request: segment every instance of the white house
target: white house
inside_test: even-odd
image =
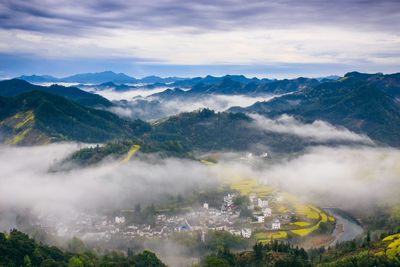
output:
[[[121,224],[125,223],[125,217],[124,216],[118,217],[120,216],[116,216],[115,219],[115,223],[117,224]]]
[[[234,195],[230,194],[226,195],[228,196],[224,196],[224,202],[225,202],[227,206],[229,206],[233,204],[233,199]]]
[[[272,229],[275,230],[279,230],[281,228],[280,221],[278,220],[274,220],[272,224]]]
[[[257,204],[257,196],[256,195],[252,193],[252,194],[249,195],[249,199],[250,203],[255,204]]]
[[[258,206],[261,208],[268,207],[268,200],[263,200],[260,198],[258,198]]]
[[[257,222],[259,223],[263,223],[265,221],[265,217],[263,216],[257,216]]]
[[[243,228],[241,231],[241,233],[244,239],[245,238],[250,238],[252,233],[252,230],[249,228]]]
[[[263,215],[266,217],[271,217],[272,215],[272,209],[268,207],[264,207],[262,210]]]
[[[208,203],[204,203],[203,206],[204,209],[208,210],[209,208],[209,204]]]

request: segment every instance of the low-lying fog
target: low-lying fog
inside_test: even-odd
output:
[[[158,93],[165,91],[165,90],[169,88],[163,87],[156,87],[158,88],[149,89],[143,88],[139,88],[131,90],[122,91],[118,91],[111,89],[107,89],[92,91],[94,93],[98,94],[111,101],[118,100],[132,100],[133,98],[141,96],[141,97],[145,97]]]
[[[143,97],[134,99],[128,102],[111,108],[110,111],[111,111],[123,117],[134,119],[138,118],[146,120],[151,119],[158,119],[164,117],[178,114],[182,112],[189,112],[200,109],[208,108],[218,112],[223,111],[235,106],[242,107],[246,107],[261,101],[268,101],[280,95],[249,96],[243,95],[207,95],[205,96],[181,98],[165,99],[150,96],[146,98]]]
[[[361,207],[400,200],[398,196],[400,185],[400,151],[395,149],[364,147],[315,147],[297,158],[274,164],[266,162],[255,165],[239,160],[240,155],[226,158],[212,168],[193,161],[178,159],[164,159],[152,163],[134,160],[125,165],[111,160],[97,166],[65,172],[48,172],[51,165],[77,148],[77,144],[53,144],[34,147],[0,147],[0,211],[21,211],[28,208],[35,212],[43,214],[50,213],[68,217],[70,212],[93,210],[105,208],[130,207],[139,202],[155,200],[163,194],[179,194],[197,187],[215,185],[218,176],[231,173],[245,177],[255,177],[299,196],[304,199],[320,205],[347,207],[351,205]],[[3,225],[0,230],[5,230],[13,225]]]
[[[92,211],[105,208],[124,208],[133,207],[133,203],[155,200],[163,194],[178,194],[200,185],[206,185],[215,181],[209,169],[203,165],[192,161],[173,159],[168,159],[154,163],[149,163],[141,161],[132,161],[126,164],[111,160],[98,166],[82,169],[77,169],[67,172],[47,172],[53,164],[78,148],[77,144],[53,144],[44,146],[30,147],[0,147],[0,156],[0,211],[21,211],[28,208],[34,212],[41,214],[49,213],[56,214],[61,219],[68,218],[72,212]]]

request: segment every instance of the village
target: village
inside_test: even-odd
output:
[[[271,204],[278,202],[282,202],[282,196],[278,194],[262,198],[254,194],[250,194],[247,201],[246,212],[242,212],[244,208],[234,204],[235,200],[238,196],[238,192],[232,192],[223,196],[223,204],[219,207],[212,207],[206,202],[201,203],[200,207],[194,208],[190,212],[173,214],[156,212],[153,223],[130,223],[127,214],[132,214],[133,211],[124,211],[114,217],[83,214],[76,215],[76,219],[72,219],[69,225],[58,222],[56,231],[58,235],[80,236],[83,240],[92,241],[96,241],[105,240],[116,237],[126,239],[133,239],[138,238],[142,239],[165,238],[175,233],[186,232],[200,234],[203,242],[206,238],[208,231],[225,231],[237,236],[248,239],[254,237],[254,233],[259,232],[275,232],[280,230],[283,225],[290,224],[294,214],[294,211],[274,212]],[[48,225],[53,224],[47,217]]]

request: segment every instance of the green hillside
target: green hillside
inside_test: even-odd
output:
[[[27,145],[66,140],[71,140],[85,142],[103,142],[118,138],[130,137],[141,134],[149,128],[147,124],[141,121],[130,122],[122,119],[110,112],[88,108],[58,96],[38,91],[34,91],[9,98],[0,97],[0,129],[3,133],[3,142],[11,144]]]
[[[23,80],[15,79],[7,80],[0,81],[0,96],[8,97],[17,95],[23,93],[35,91],[39,91],[53,94],[67,98],[76,102],[82,105],[93,107],[108,107],[112,105],[112,103],[99,95],[94,94],[86,92],[75,87],[66,87],[58,85],[53,85],[48,87],[44,86],[35,85]]]
[[[369,75],[365,76],[361,75],[349,74],[337,81],[327,82],[321,84],[315,87],[306,89],[293,94],[274,99],[268,102],[259,102],[247,108],[232,108],[231,111],[236,112],[253,112],[272,117],[278,116],[282,114],[288,114],[308,122],[316,120],[323,120],[338,126],[343,126],[353,131],[366,134],[371,138],[379,143],[395,146],[400,146],[400,105],[394,96],[398,90],[395,89],[397,85],[396,83],[389,83],[384,77],[378,82]],[[387,80],[394,81],[392,75],[387,75]],[[384,84],[391,84],[390,90]]]

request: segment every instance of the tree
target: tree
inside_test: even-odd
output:
[[[85,246],[83,242],[83,241],[76,237],[73,237],[68,244],[68,250],[73,253],[80,253],[84,251],[85,250]]]
[[[156,254],[150,251],[144,250],[143,252],[139,254],[134,257],[134,262],[136,267],[165,267],[165,265],[157,258]]]
[[[22,266],[27,267],[32,267],[32,263],[30,257],[27,255],[26,254],[23,260],[24,265]]]
[[[229,267],[229,263],[224,259],[217,257],[219,256],[214,255],[210,255],[205,258],[203,263],[203,267]]]
[[[77,257],[75,256],[71,258],[70,259],[68,262],[68,267],[84,267],[84,266],[83,262]]]

